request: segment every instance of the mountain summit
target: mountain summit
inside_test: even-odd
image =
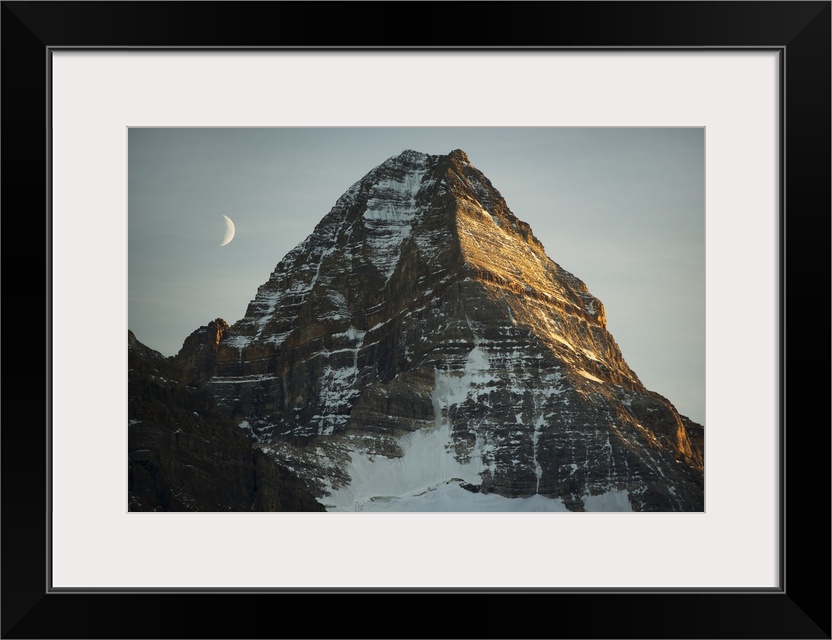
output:
[[[213,341],[207,385],[222,410],[245,430],[254,445],[299,475],[327,508],[358,509],[454,483],[472,492],[513,498],[546,497],[571,510],[614,510],[703,511],[703,428],[678,413],[668,400],[646,389],[628,366],[607,328],[603,305],[581,281],[551,260],[529,226],[512,213],[502,196],[460,149],[436,156],[407,150],[374,168],[345,192],[307,238],[281,260],[238,322],[217,332]]]

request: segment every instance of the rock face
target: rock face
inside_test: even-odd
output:
[[[183,346],[171,362],[172,366],[177,370],[176,377],[191,386],[203,387],[213,374],[216,367],[216,358],[217,348],[223,336],[228,329],[228,324],[220,317],[197,329],[184,341]]]
[[[343,194],[307,239],[286,255],[259,290],[240,322],[207,331],[201,366],[191,366],[191,380],[206,383],[224,413],[238,423],[259,448],[296,472],[324,503],[344,507],[377,493],[398,494],[459,478],[470,489],[514,498],[538,494],[560,500],[571,510],[591,509],[611,501],[638,510],[703,511],[703,428],[679,414],[668,400],[644,388],[606,328],[604,308],[581,281],[551,260],[529,226],[512,213],[501,195],[460,149],[440,157],[408,150],[383,162]]]
[[[182,368],[189,370],[201,351],[199,341],[219,321],[198,330],[185,342],[183,363],[167,358],[143,345],[129,332],[129,353],[128,502],[130,511],[317,511],[324,510],[298,478],[278,466],[272,458],[255,449],[239,428],[218,412],[211,394],[184,382],[181,377]]]

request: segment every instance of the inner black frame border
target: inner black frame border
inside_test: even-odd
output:
[[[4,242],[2,291],[7,333],[2,368],[4,383],[2,414],[2,537],[0,541],[1,637],[271,637],[297,627],[285,613],[308,603],[331,614],[306,623],[307,637],[434,637],[459,631],[474,637],[830,638],[830,514],[794,508],[809,488],[815,505],[830,505],[829,334],[830,246],[830,2],[407,2],[407,24],[380,3],[210,2],[2,2],[0,24],[2,111],[2,193]],[[213,50],[217,49],[444,50],[772,50],[780,55],[780,357],[781,531],[780,587],[775,589],[522,589],[352,589],[56,590],[51,587],[48,547],[50,526],[51,330],[50,300],[51,167],[49,94],[51,51],[63,49],[116,49]],[[394,602],[405,615],[406,629],[360,623],[362,609],[379,598],[409,596]],[[445,606],[470,605],[458,627],[441,627],[434,617],[406,611],[443,595]],[[789,368],[796,383],[786,389]],[[806,377],[819,366],[826,374]],[[448,596],[465,600],[448,604]]]

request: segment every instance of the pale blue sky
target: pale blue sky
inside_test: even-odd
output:
[[[517,217],[529,223],[553,260],[584,281],[606,307],[609,328],[629,365],[647,387],[669,398],[684,415],[704,424],[705,404],[705,304],[704,129],[698,128],[274,128],[268,129],[134,128],[129,130],[128,293],[129,327],[145,345],[171,356],[193,330],[220,316],[231,325],[243,316],[248,303],[282,257],[309,234],[345,190],[378,164],[407,148],[439,155],[458,148],[489,178]],[[234,220],[237,232],[232,243],[220,248],[224,228],[223,213]]]

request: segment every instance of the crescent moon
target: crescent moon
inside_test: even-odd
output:
[[[225,222],[226,227],[224,236],[220,245],[218,246],[225,246],[231,242],[235,234],[235,226],[232,220],[227,216],[223,215]]]

